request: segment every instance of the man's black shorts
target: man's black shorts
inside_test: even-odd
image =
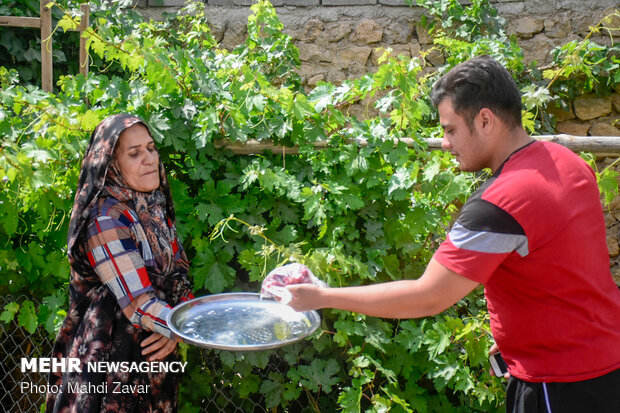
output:
[[[620,368],[603,376],[583,381],[564,383],[555,382],[549,383],[539,383],[527,382],[511,376],[508,382],[506,401],[506,413],[616,413],[620,412]]]

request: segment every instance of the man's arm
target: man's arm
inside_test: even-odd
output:
[[[358,287],[332,288],[323,288],[308,284],[300,284],[287,286],[292,295],[292,301],[288,304],[298,311],[303,311],[322,308],[333,308],[360,313],[372,316],[388,318],[417,318],[436,314],[448,308],[470,293],[476,287],[478,283],[456,273],[433,259],[431,259],[423,275],[418,280],[404,280]]]

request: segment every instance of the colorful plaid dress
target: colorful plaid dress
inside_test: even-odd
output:
[[[88,371],[87,362],[127,362],[136,364],[147,360],[139,343],[155,332],[172,337],[165,321],[171,307],[192,297],[187,275],[189,265],[175,229],[172,202],[164,169],[160,162],[160,188],[152,193],[137,193],[128,188],[111,163],[114,148],[121,132],[141,120],[131,115],[116,115],[103,121],[94,131],[83,161],[69,228],[68,251],[71,273],[69,289],[70,307],[57,337],[52,357],[81,359],[82,372],[51,373],[49,379],[50,388],[59,388],[58,392],[47,393],[46,412],[177,412],[180,373],[128,371],[106,372]],[[164,362],[178,361],[176,351],[167,356]],[[128,392],[115,392],[119,389],[136,389]]]
[[[131,316],[129,320],[135,327],[157,332],[172,339],[172,333],[166,324],[166,317],[171,308],[165,299],[165,292],[159,298],[148,274],[147,268],[154,269],[158,266],[143,229],[135,212],[125,204],[113,198],[103,198],[99,203],[98,208],[92,210],[92,219],[87,228],[87,258],[102,282],[111,290],[121,308],[127,312],[126,307],[131,308]],[[178,240],[174,239],[172,243],[175,261],[180,261],[181,255]],[[169,301],[175,303],[188,297],[169,297]]]

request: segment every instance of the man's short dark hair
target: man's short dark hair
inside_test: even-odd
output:
[[[454,111],[465,119],[469,127],[473,129],[473,121],[475,117],[482,108],[488,108],[510,128],[522,126],[521,116],[522,112],[522,103],[520,93],[515,81],[507,70],[495,60],[487,55],[475,57],[457,65],[435,83],[431,95],[432,102],[437,107],[445,98],[450,98],[452,102]]]

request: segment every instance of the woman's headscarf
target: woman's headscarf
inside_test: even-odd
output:
[[[98,125],[93,132],[83,160],[69,226],[68,239],[68,255],[71,262],[76,258],[77,247],[76,242],[89,220],[91,211],[101,196],[111,196],[122,202],[132,200],[136,211],[147,236],[154,255],[164,274],[171,269],[173,254],[170,244],[177,236],[169,230],[174,227],[175,216],[170,191],[163,164],[159,160],[160,187],[152,193],[143,193],[129,188],[113,160],[114,149],[121,133],[128,128],[139,123],[149,128],[140,118],[127,114],[117,114],[107,118]]]

